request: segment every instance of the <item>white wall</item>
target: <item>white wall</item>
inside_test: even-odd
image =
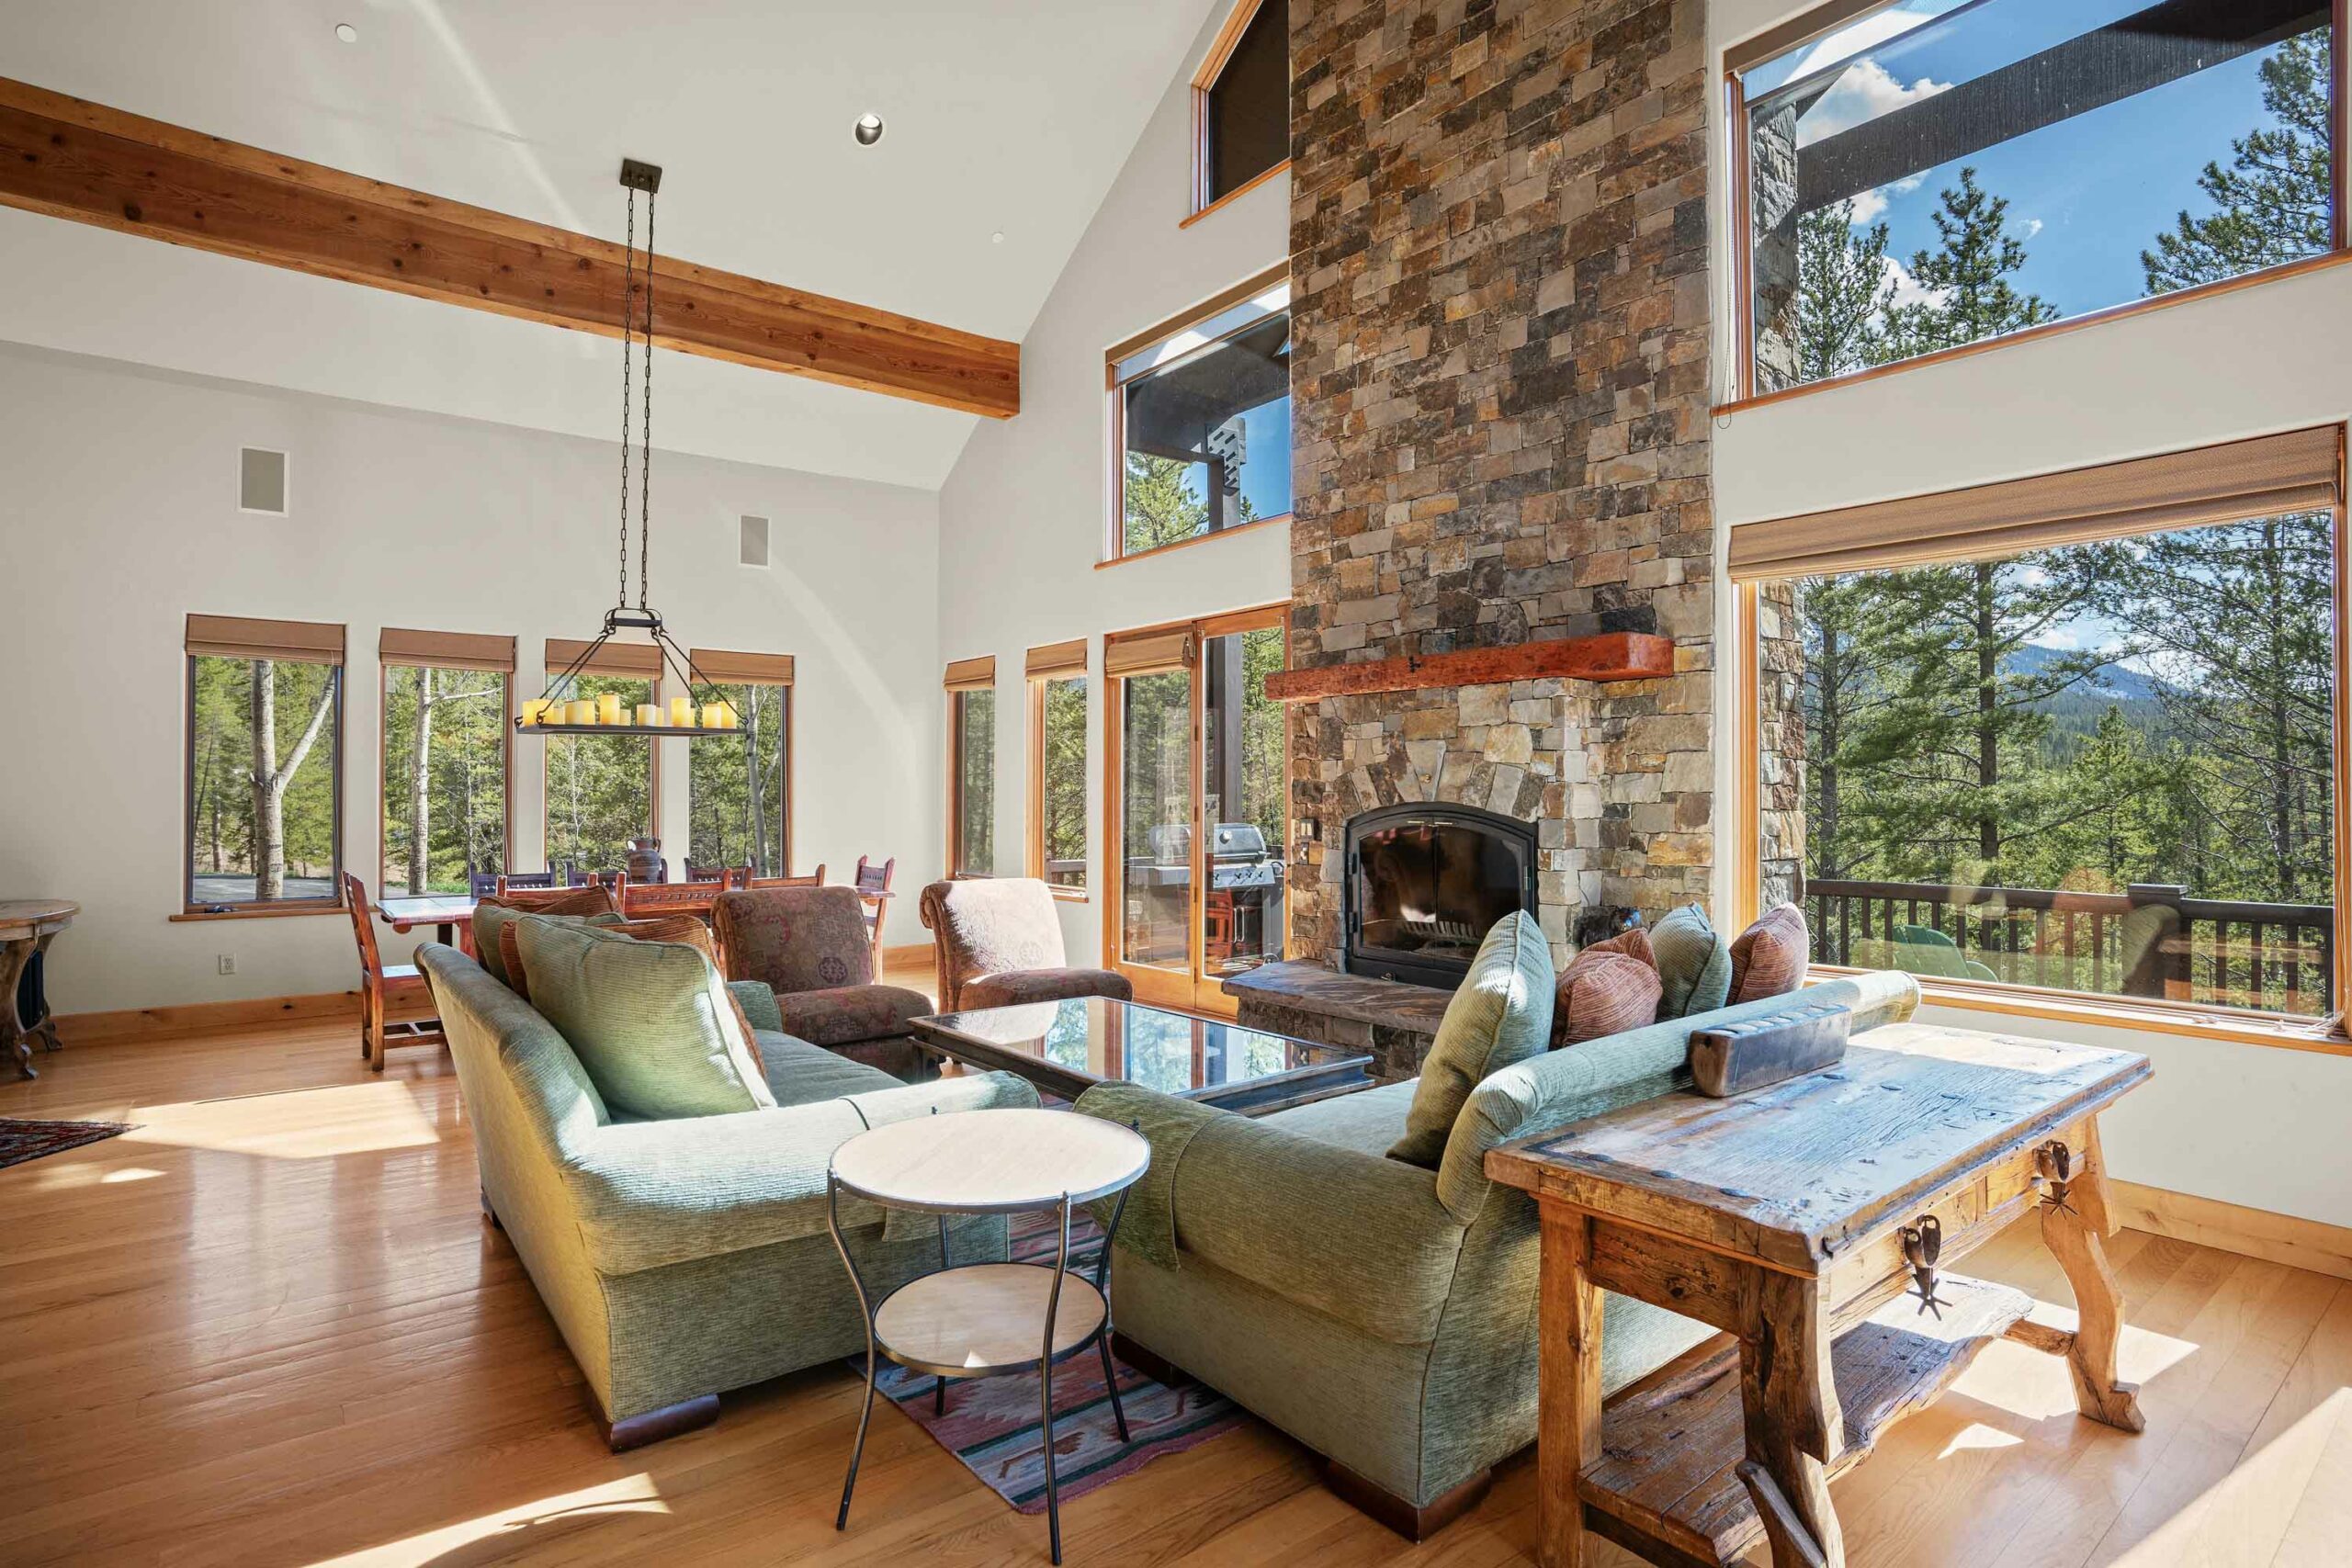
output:
[[[615,591],[617,455],[612,444],[193,378],[24,347],[0,346],[0,662],[11,697],[0,786],[0,895],[71,897],[85,913],[51,952],[52,1005],[70,1013],[348,988],[356,963],[345,917],[170,922],[183,897],[184,616],[189,611],[346,623],[344,860],[374,889],[380,838],[378,633],[383,626],[517,636],[519,694],[537,694],[547,637],[592,636]],[[929,612],[936,592],[937,499],[926,491],[656,451],[651,598],[683,644],[797,655],[793,819],[796,870],[824,861],[839,881],[863,852],[898,855],[902,888],[936,875],[942,800],[938,650]],[[288,450],[293,514],[282,519],[240,514],[235,489],[241,444]],[[540,741],[516,740],[514,807],[519,865],[540,864]],[[664,741],[661,834],[674,865],[687,840],[684,740]],[[736,565],[738,515],[771,518],[771,570]],[[892,942],[923,941],[910,897],[893,912]],[[220,953],[236,955],[234,977],[216,974]]]
[[[1949,489],[2336,421],[2352,414],[2352,266],[2280,280],[1729,415],[1715,422],[1714,474],[1718,516],[1727,525]],[[2342,1108],[2352,1096],[2352,1057],[1938,1009],[1924,1016],[1961,1026],[1988,1027],[2141,1051],[2154,1062],[2155,1077],[2106,1118],[2106,1142],[2116,1174],[2125,1179],[2337,1224],[2352,1225],[2352,1142],[2341,1134]],[[1711,47],[1715,51],[1808,7],[1772,0],[1717,0],[1711,11]],[[1715,257],[1719,324],[1733,321],[1724,171],[1716,170]],[[1718,710],[1728,714],[1743,672],[1726,657]],[[1718,331],[1715,383],[1726,386],[1733,344],[1728,329]],[[1729,594],[1722,596],[1718,647],[1732,649]],[[1719,799],[1733,800],[1728,748],[1720,759]]]
[[[1113,344],[1282,261],[1288,252],[1288,180],[1280,175],[1188,228],[1178,228],[1188,210],[1190,82],[1226,14],[1220,5],[1205,24],[1023,343],[1023,411],[1017,419],[976,429],[941,493],[940,658],[995,655],[998,669],[997,844],[1000,872],[1023,873],[1028,771],[1023,656],[1027,648],[1084,635],[1090,638],[1090,900],[1060,905],[1071,963],[1099,962],[1106,845],[1102,810],[1102,634],[1289,599],[1288,528],[1264,527],[1101,570],[1110,507],[1109,400],[1104,389],[1104,352]]]

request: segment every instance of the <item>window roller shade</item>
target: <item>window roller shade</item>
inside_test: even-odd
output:
[[[185,648],[187,655],[322,663],[340,666],[345,662],[345,627],[338,625],[190,614],[187,618]]]
[[[788,686],[794,683],[795,656],[693,649],[688,654],[695,670],[713,682]]]
[[[606,642],[598,649],[594,659],[582,668],[582,673],[599,675],[659,679],[663,671],[660,647],[650,643]],[[578,639],[548,638],[546,645],[546,676],[551,681],[562,674],[591,644]]]
[[[389,666],[416,666],[512,674],[515,667],[516,639],[511,637],[411,630],[386,627],[379,634],[379,662]]]
[[[1115,639],[1105,645],[1104,670],[1105,676],[1126,677],[1189,669],[1193,661],[1193,635],[1190,630],[1177,630]]]
[[[951,692],[992,689],[995,682],[995,659],[992,655],[965,659],[950,662],[945,668],[944,687]]]
[[[1729,574],[1741,581],[1869,570],[2011,556],[2029,550],[2335,506],[2338,500],[2341,426],[2333,425],[1966,489],[1734,526],[1729,546]]]
[[[1087,668],[1088,640],[1081,638],[1027,649],[1025,673],[1030,679],[1083,675]]]

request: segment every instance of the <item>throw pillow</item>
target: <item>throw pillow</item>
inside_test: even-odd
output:
[[[1636,957],[1602,942],[1583,950],[1561,970],[1557,984],[1551,1044],[1555,1048],[1577,1044],[1656,1022],[1663,987],[1657,968]]]
[[[1735,1004],[1787,994],[1803,985],[1808,964],[1808,934],[1803,910],[1792,903],[1781,903],[1753,923],[1730,946],[1729,1002]]]
[[[716,971],[702,954],[683,944],[641,942],[594,927],[534,919],[519,922],[518,947],[535,1008],[564,1036],[610,1109],[651,1120],[720,1114],[773,1107],[775,1101]]]
[[[622,918],[615,914],[576,915],[554,915],[502,906],[490,929],[497,933],[493,946],[482,946],[485,936],[478,908],[475,936],[480,960],[486,971],[503,981],[520,998],[528,1000],[527,980],[518,955],[515,931],[520,919],[548,919],[561,924],[619,925]],[[491,961],[494,951],[496,963]]]
[[[1433,1169],[1440,1163],[1454,1122],[1476,1087],[1493,1072],[1544,1052],[1551,1038],[1555,979],[1548,944],[1534,919],[1521,911],[1498,922],[1486,936],[1466,976],[1446,1010],[1415,1089],[1404,1134],[1386,1151],[1389,1158]]]
[[[512,989],[516,984],[511,966],[503,957],[499,934],[503,926],[520,914],[580,918],[616,914],[610,893],[600,886],[568,891],[557,897],[534,900],[514,900],[495,897],[477,900],[472,927],[475,954],[484,969]]]
[[[723,990],[738,1021],[752,1060],[764,1070],[763,1059],[757,1044],[754,1028],[731,988],[726,987],[712,929],[693,914],[621,920],[605,929],[640,942],[673,942],[694,947],[721,974]]]
[[[1614,937],[1588,946],[1580,951],[1584,953],[1621,953],[1633,957],[1655,970],[1658,963],[1646,928],[1634,926]]]
[[[1728,944],[1712,927],[1703,910],[1693,903],[1669,912],[1652,929],[1650,940],[1663,987],[1658,1016],[1662,1020],[1678,1019],[1722,1008],[1729,996],[1731,969]]]

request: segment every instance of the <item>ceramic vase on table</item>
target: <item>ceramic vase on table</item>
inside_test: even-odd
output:
[[[659,838],[648,836],[628,840],[628,852],[625,859],[625,870],[631,884],[659,883],[663,880],[664,868]]]

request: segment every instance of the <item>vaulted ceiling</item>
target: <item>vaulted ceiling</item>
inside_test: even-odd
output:
[[[620,239],[624,196],[614,177],[624,154],[665,166],[659,238],[663,254],[997,337],[1022,338],[1204,20],[1212,0],[750,0],[649,5],[565,0],[6,0],[6,75],[121,109],[541,222]],[[10,210],[0,217],[0,339],[324,393],[595,436],[616,434],[618,344]],[[977,417],[730,364],[670,354],[661,365],[656,444],[678,450],[932,488],[942,482]],[[886,117],[881,144],[860,148],[850,127],[867,109]]]

